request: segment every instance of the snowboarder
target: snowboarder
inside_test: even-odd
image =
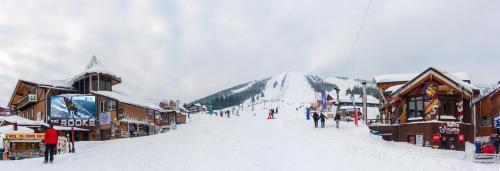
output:
[[[314,114],[312,116],[314,121],[315,127],[316,129],[318,126],[318,121],[320,118],[320,116],[316,113],[318,112],[314,112]]]
[[[54,155],[56,152],[56,148],[58,141],[58,137],[59,133],[54,129],[52,124],[50,124],[49,129],[46,130],[44,138],[45,150],[45,154],[44,152],[45,158],[43,159],[45,159],[43,163],[46,164],[48,163],[50,157],[50,163],[52,163],[54,159]]]
[[[334,118],[334,119],[336,123],[336,127],[339,128],[339,122],[341,118],[339,114],[336,114]]]
[[[326,127],[325,126],[325,124],[326,116],[322,113],[320,113],[321,127],[322,128]]]

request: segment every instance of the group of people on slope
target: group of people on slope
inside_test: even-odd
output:
[[[319,115],[315,110],[312,115],[313,120],[314,122],[315,128],[318,128],[318,122],[321,121],[321,128],[323,128],[325,127],[325,123],[327,118],[328,117],[321,112]],[[334,118],[334,119],[336,123],[336,127],[339,128],[339,123],[341,118],[339,114],[336,114]],[[306,111],[306,119],[309,120],[310,120],[310,111],[309,107]]]
[[[229,117],[230,119],[231,111],[227,110],[225,111],[220,111],[219,113],[215,112],[215,116],[220,115],[221,118],[225,117],[224,116],[224,114],[226,114],[228,119]]]
[[[275,119],[274,116],[274,114],[277,114],[279,109],[277,107],[276,109],[272,108],[270,110],[269,108],[269,113],[267,119]]]

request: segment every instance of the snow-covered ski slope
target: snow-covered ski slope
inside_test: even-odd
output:
[[[153,136],[97,142],[77,142],[77,153],[57,155],[54,164],[44,165],[41,158],[19,161],[0,161],[0,170],[35,170],[39,171],[48,170],[142,170],[214,171],[227,170],[287,171],[322,170],[404,170],[469,171],[474,170],[481,171],[498,170],[500,164],[480,164],[472,162],[472,152],[436,150],[399,142],[388,142],[370,134],[367,127],[363,125],[357,128],[351,123],[342,122],[340,130],[335,128],[332,120],[327,120],[326,128],[313,128],[313,122],[305,120],[304,108],[296,109],[300,104],[285,102],[277,102],[257,105],[254,112],[247,108],[240,112],[240,116],[234,116],[230,118],[214,116],[203,114],[194,115],[190,122],[186,125],[179,126],[177,130]],[[273,120],[266,120],[267,107],[280,106],[279,112]]]

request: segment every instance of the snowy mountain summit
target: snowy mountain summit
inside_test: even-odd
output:
[[[313,101],[318,97],[321,92],[325,92],[333,97],[336,97],[336,93],[335,89],[338,88],[340,97],[346,96],[346,92],[353,92],[356,94],[361,94],[361,83],[366,80],[338,77],[329,77],[306,73],[299,71],[294,71],[290,72],[283,72],[268,78],[253,81],[242,84],[220,91],[208,96],[192,102],[210,105],[213,105],[215,109],[221,109],[242,104],[260,101],[279,101],[297,103],[308,103]],[[367,81],[370,89],[374,89],[375,85],[371,82]],[[369,94],[378,95],[373,91],[369,91]]]

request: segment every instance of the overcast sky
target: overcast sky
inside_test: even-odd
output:
[[[452,72],[469,72],[474,84],[496,83],[500,78],[500,0],[415,0],[411,1],[393,0],[374,0],[365,23],[349,60],[347,56],[370,0],[302,0],[165,0],[151,1],[141,0],[133,1],[119,0],[111,1],[93,0],[71,1],[62,0],[4,1],[0,2],[0,106],[6,106],[18,79],[47,80],[68,78],[82,71],[92,55],[96,55],[108,69],[122,77],[123,82],[120,88],[137,96],[145,98],[173,98],[188,101],[244,82],[262,78],[286,71],[298,70],[330,76],[345,76],[370,79],[376,74],[421,72],[431,65]]]

